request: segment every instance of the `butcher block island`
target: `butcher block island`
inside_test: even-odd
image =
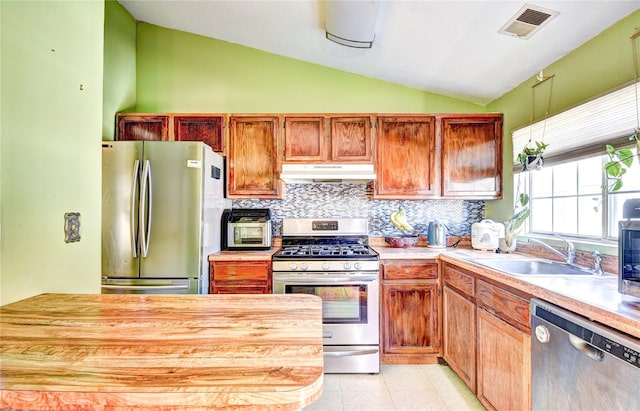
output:
[[[44,294],[0,307],[0,409],[77,410],[139,409],[176,410],[201,409],[300,409],[315,401],[322,394],[323,387],[322,318],[321,298],[307,295],[121,295]]]

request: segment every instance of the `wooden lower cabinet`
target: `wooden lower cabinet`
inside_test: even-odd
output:
[[[440,335],[438,265],[434,262],[409,262],[387,261],[382,263],[381,324],[381,362],[402,364],[413,363],[436,363],[440,354]]]
[[[443,358],[469,388],[472,392],[476,393],[476,329],[474,325],[476,321],[476,308],[475,304],[445,284],[443,294]]]
[[[484,406],[490,410],[529,410],[531,403],[531,335],[529,321],[529,301],[531,297],[484,280],[479,275],[446,262],[442,266],[443,287],[443,358],[473,392]]]
[[[489,410],[530,410],[531,372],[530,360],[531,354],[531,335],[521,331],[482,309],[478,309],[477,331],[478,335],[477,346],[478,361],[477,368],[478,379],[477,384],[477,396],[481,403]]]
[[[210,261],[210,294],[267,294],[271,293],[271,263],[269,259],[264,261]]]

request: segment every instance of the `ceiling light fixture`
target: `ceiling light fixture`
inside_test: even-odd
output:
[[[357,48],[371,48],[374,40],[382,8],[382,0],[357,1],[341,0],[325,0],[325,18],[326,38],[334,42],[345,46]]]
[[[543,26],[560,13],[554,10],[528,4],[526,4],[508,21],[506,22],[498,32],[507,35],[524,39],[528,39]]]

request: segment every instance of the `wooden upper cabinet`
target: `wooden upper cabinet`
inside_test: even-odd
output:
[[[116,140],[137,140],[160,141],[164,141],[168,140],[169,122],[169,116],[165,115],[140,114],[130,113],[117,113],[117,121]]]
[[[281,182],[278,177],[279,167],[278,149],[279,116],[232,116],[230,120],[230,130],[227,162],[228,184],[228,198],[281,198],[282,194]]]
[[[331,160],[337,162],[371,162],[373,158],[372,151],[372,140],[371,135],[372,121],[370,116],[362,116],[360,117],[333,117],[330,119],[331,127]]]
[[[174,140],[178,141],[200,141],[205,143],[211,147],[213,151],[220,152],[224,152],[224,136],[223,134],[224,116],[196,116],[181,115],[173,117]]]
[[[285,139],[284,162],[321,162],[327,160],[327,137],[325,129],[325,117],[285,117],[284,123],[285,131]]]
[[[226,115],[198,114],[178,114],[170,113],[166,114],[136,113],[117,113],[117,131],[116,140],[141,140],[164,141],[196,141],[203,142],[208,145],[216,152],[224,152],[224,136],[223,129]]]
[[[419,199],[433,198],[439,196],[439,167],[436,142],[435,117],[431,116],[379,116],[377,123],[377,179],[375,183],[374,198]]]
[[[372,138],[371,129],[372,121],[370,116],[344,116],[319,115],[315,116],[286,116],[284,122],[285,131],[284,136],[284,162],[321,162],[352,163],[369,163],[373,162],[372,147]]]
[[[502,115],[470,115],[466,116],[445,116],[441,118],[442,158],[442,197],[451,198],[496,199],[502,198]]]

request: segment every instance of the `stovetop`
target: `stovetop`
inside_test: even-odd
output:
[[[317,259],[339,257],[368,258],[377,258],[377,254],[366,245],[358,244],[329,244],[325,245],[293,245],[285,246],[274,255],[274,257],[297,258],[310,258]]]
[[[314,272],[321,271],[377,271],[379,266],[378,261],[378,256],[368,245],[368,224],[366,219],[284,219],[283,223],[282,248],[273,255],[272,271],[294,271],[298,270]]]

